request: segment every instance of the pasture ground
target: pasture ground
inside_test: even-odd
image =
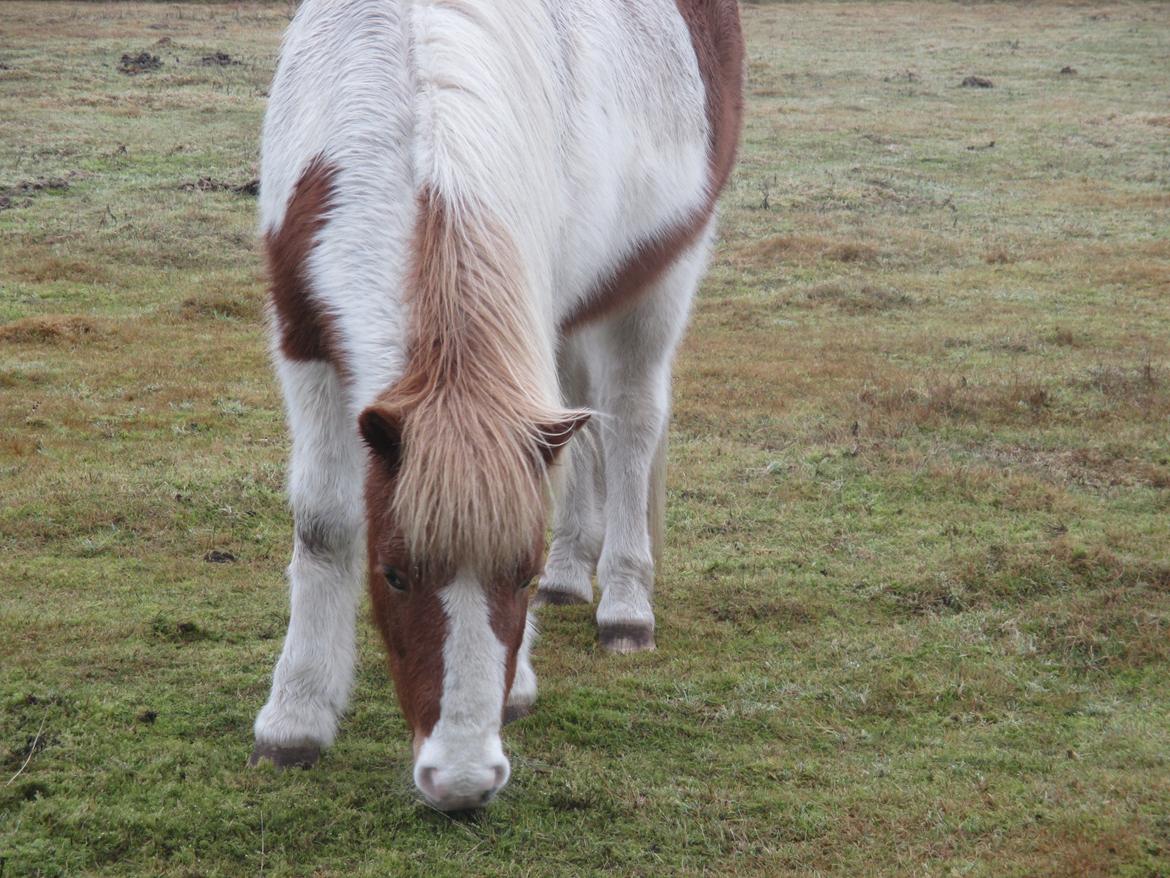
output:
[[[313,772],[245,771],[251,729],[287,622],[283,569],[291,535],[281,482],[287,444],[262,332],[263,287],[251,195],[260,113],[288,6],[11,3],[0,9],[0,853],[0,875],[332,876],[633,874],[1170,875],[1170,58],[1170,24],[1163,4],[810,4],[744,6],[751,61],[742,163],[723,202],[722,236],[677,369],[667,556],[659,587],[659,651],[621,659],[599,654],[586,609],[545,611],[539,711],[506,732],[515,778],[502,800],[477,817],[453,819],[421,807],[410,790],[408,745],[372,629],[364,622],[358,688],[339,743]]]

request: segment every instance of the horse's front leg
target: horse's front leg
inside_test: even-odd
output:
[[[596,346],[595,368],[604,464],[604,539],[597,572],[602,595],[596,615],[602,648],[621,653],[655,649],[655,619],[651,602],[655,573],[655,537],[660,537],[664,507],[656,482],[664,476],[659,457],[665,453],[665,435],[669,410],[672,359],[688,318],[689,307],[706,264],[709,231],[663,275],[632,309],[601,324],[593,333]]]
[[[254,725],[255,747],[249,763],[269,760],[279,767],[312,765],[335,738],[339,719],[347,705],[354,672],[356,616],[365,564],[362,490],[364,456],[337,372],[332,366],[320,361],[298,362],[281,359],[278,368],[285,396],[293,446],[289,470],[289,494],[295,522],[294,546],[289,570],[291,614],[287,635],[273,675],[271,692]]]
[[[590,604],[593,600],[592,582],[601,549],[604,533],[598,469],[600,448],[594,438],[598,428],[593,425],[564,450],[559,458],[560,484],[554,512],[552,542],[534,601],[535,608],[547,604]],[[565,340],[560,356],[559,366],[563,397],[569,406],[584,408],[595,408],[590,379],[588,357],[590,340],[587,335],[576,335]]]

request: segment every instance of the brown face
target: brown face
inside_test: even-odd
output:
[[[384,459],[372,455],[366,482],[366,506],[368,529],[368,584],[375,622],[382,635],[403,714],[418,743],[427,738],[439,720],[445,675],[444,650],[451,624],[442,594],[460,572],[440,560],[412,558],[390,513],[396,481]],[[503,697],[505,701],[514,677],[517,655],[524,633],[530,583],[540,570],[544,535],[536,533],[530,553],[505,569],[473,572],[486,602],[490,627],[502,648],[506,660]]]

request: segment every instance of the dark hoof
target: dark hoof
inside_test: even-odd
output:
[[[575,593],[551,589],[539,588],[531,602],[532,608],[538,608],[547,605],[565,606],[587,604],[586,600]]]
[[[651,651],[655,649],[654,629],[652,625],[639,624],[613,624],[599,627],[599,641],[602,648],[611,653],[624,654],[645,651]]]
[[[255,767],[264,762],[270,763],[278,770],[295,767],[307,769],[316,764],[320,757],[321,750],[317,745],[281,746],[269,744],[262,744],[258,742],[255,747],[248,761],[249,767]]]
[[[506,705],[503,712],[503,724],[505,725],[525,717],[532,713],[533,709],[532,705]]]

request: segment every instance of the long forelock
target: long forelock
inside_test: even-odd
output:
[[[393,504],[394,517],[414,558],[440,559],[452,564],[506,565],[526,556],[544,522],[546,489],[539,425],[555,422],[566,415],[543,392],[548,383],[534,334],[538,331],[518,252],[508,235],[482,211],[451,203],[426,188],[419,196],[419,217],[407,294],[412,312],[412,337],[405,374],[387,393],[381,403],[396,412],[402,425],[402,454]]]

